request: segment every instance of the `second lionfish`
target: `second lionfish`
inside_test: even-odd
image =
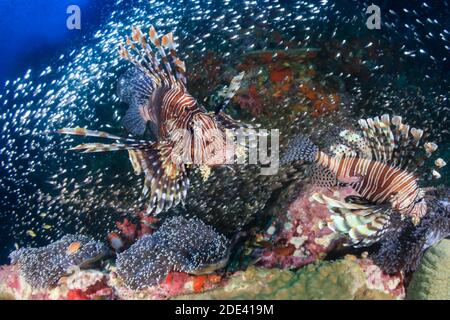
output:
[[[430,177],[430,172],[424,165],[438,147],[435,143],[424,141],[425,137],[424,131],[403,123],[400,115],[391,118],[387,114],[380,117],[359,120],[359,130],[342,130],[339,134],[338,143],[330,147],[331,155],[322,151],[309,139],[301,135],[291,140],[286,153],[281,160],[282,165],[299,159],[311,163],[310,177],[313,183],[322,187],[350,187],[358,194],[349,196],[343,201],[316,192],[312,198],[320,203],[327,205],[331,215],[327,226],[337,232],[346,236],[352,246],[366,246],[378,241],[386,229],[392,213],[398,214],[403,218],[410,219],[416,225],[427,212],[427,205],[425,197],[425,188],[418,183]],[[434,162],[437,168],[445,166],[445,161],[438,157]],[[432,177],[439,179],[440,175],[434,168],[431,172]]]
[[[237,129],[241,125],[222,112],[239,88],[243,73],[234,77],[226,92],[224,100],[213,112],[208,112],[187,92],[185,70],[185,63],[178,57],[172,32],[160,37],[152,26],[146,36],[140,28],[134,27],[131,38],[127,38],[126,44],[120,46],[120,56],[135,65],[119,81],[118,94],[122,101],[128,104],[129,108],[123,120],[124,127],[133,135],[143,135],[148,125],[156,138],[156,142],[119,137],[105,132],[88,130],[83,128],[66,128],[58,130],[59,133],[113,139],[121,142],[108,144],[96,143],[83,143],[71,149],[86,152],[99,152],[121,150],[127,150],[131,162],[136,174],[145,174],[143,196],[148,198],[147,212],[157,214],[181,202],[185,199],[189,185],[189,172],[195,165],[199,167],[204,179],[208,177],[211,167],[228,163],[234,155],[234,149],[229,147],[227,129]]]

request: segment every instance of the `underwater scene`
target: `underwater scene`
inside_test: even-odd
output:
[[[0,266],[0,300],[222,300],[226,299],[325,300],[450,300],[450,173],[446,163],[450,161],[450,1],[281,0],[0,0]]]

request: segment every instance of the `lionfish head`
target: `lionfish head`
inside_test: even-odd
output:
[[[212,114],[199,113],[194,115],[191,123],[192,125],[191,131],[193,136],[194,146],[195,163],[198,164],[210,166],[215,166],[227,163],[227,158],[233,154],[233,146],[227,144],[227,138],[225,130],[221,127]]]

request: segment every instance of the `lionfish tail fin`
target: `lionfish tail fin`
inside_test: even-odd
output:
[[[422,168],[424,164],[432,155],[438,147],[435,143],[426,141],[426,136],[424,130],[415,128],[403,123],[401,116],[393,116],[392,119],[386,114],[379,119],[378,117],[358,120],[365,139],[372,152],[371,154],[377,161],[381,161],[408,171],[415,172]],[[440,168],[446,164],[441,158],[435,160],[435,168]],[[433,178],[439,178],[440,174],[434,169],[432,173]],[[425,178],[430,177],[430,172],[419,172]]]
[[[319,193],[314,193],[312,199],[327,206],[331,214],[328,223],[328,227],[334,231],[347,237],[348,241],[347,245],[358,247],[368,246],[378,241],[381,237],[389,220],[390,208],[385,205],[377,205],[368,203],[363,199],[359,197],[350,197],[343,201],[337,199],[331,198]]]
[[[129,150],[129,157],[136,174],[144,173],[144,184],[142,196],[148,202],[147,213],[156,215],[184,201],[187,195],[187,191],[189,187],[189,181],[186,169],[183,164],[179,164],[172,159],[172,145],[164,142],[157,142],[150,148]]]
[[[289,143],[286,151],[281,158],[280,163],[281,165],[285,165],[291,162],[295,161],[300,160],[308,162],[315,162],[319,149],[310,139],[302,135],[298,135],[291,139]]]

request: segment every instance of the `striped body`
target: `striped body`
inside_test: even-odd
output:
[[[181,87],[176,86],[171,88],[162,87],[155,91],[153,99],[151,101],[151,108],[160,110],[155,128],[157,129],[155,133],[160,141],[169,141],[173,142],[172,150],[173,162],[180,164],[202,164],[212,166],[226,164],[226,137],[224,129],[219,124],[212,115],[207,113],[198,105],[196,100]],[[156,105],[160,102],[160,106]],[[147,119],[151,121],[154,119]]]
[[[322,152],[318,152],[316,160],[319,164],[333,172],[339,181],[350,181],[349,184],[360,196],[373,203],[380,204],[391,202],[393,208],[403,215],[410,213],[420,192],[415,176],[409,172],[379,161],[354,157],[331,157]]]

